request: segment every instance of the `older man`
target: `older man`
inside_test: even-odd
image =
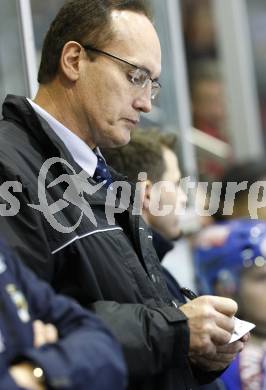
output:
[[[0,127],[0,172],[3,183],[1,195],[9,202],[9,207],[1,209],[0,229],[30,267],[59,291],[75,297],[84,307],[93,308],[111,328],[122,344],[129,369],[129,389],[159,390],[197,388],[198,381],[208,381],[217,375],[216,371],[224,369],[244,344],[240,341],[232,346],[227,345],[233,330],[233,316],[238,308],[235,302],[226,298],[201,297],[179,308],[179,303],[173,301],[162,276],[160,266],[150,241],[150,232],[142,219],[132,211],[132,205],[118,213],[107,184],[122,179],[109,171],[98,148],[119,146],[129,142],[131,131],[138,125],[140,114],[151,111],[152,101],[160,90],[161,53],[159,40],[143,1],[76,0],[66,3],[51,25],[44,43],[39,74],[40,87],[34,101],[22,97],[8,96],[3,107],[3,120]],[[11,186],[14,191],[7,191]]]

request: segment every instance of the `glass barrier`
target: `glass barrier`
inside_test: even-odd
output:
[[[20,37],[20,27],[16,1],[4,0],[1,1],[0,24],[0,102],[1,106],[5,97],[8,93],[20,95],[26,95],[25,72],[23,65],[22,47]]]
[[[256,73],[257,85],[259,97],[260,108],[263,131],[264,142],[266,147],[266,72],[266,57],[265,53],[266,43],[266,4],[265,0],[254,0],[252,1],[247,1],[248,10],[253,52]]]
[[[232,159],[233,155],[230,139],[230,132],[228,131],[227,114],[225,104],[224,84],[222,76],[220,58],[217,41],[215,20],[213,12],[213,2],[210,0],[181,0],[183,20],[184,37],[189,80],[191,107],[193,125],[195,129],[193,132],[193,141],[195,145],[199,175],[202,178],[213,179],[222,175],[226,164]]]
[[[62,6],[64,4],[64,0],[45,0],[47,1],[39,0],[31,0],[32,16],[33,20],[33,24],[35,39],[37,53],[37,61],[38,67],[40,61],[41,51],[44,38],[49,27],[56,14]]]

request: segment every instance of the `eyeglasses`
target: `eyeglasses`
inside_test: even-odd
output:
[[[107,52],[97,49],[89,45],[82,45],[82,47],[86,50],[94,51],[95,52],[112,58],[130,66],[135,70],[129,74],[130,79],[129,79],[132,84],[137,86],[141,88],[145,88],[147,85],[150,80],[151,82],[151,99],[153,100],[157,97],[159,93],[161,88],[161,84],[156,80],[155,80],[150,77],[150,73],[147,69],[140,67],[125,60]]]

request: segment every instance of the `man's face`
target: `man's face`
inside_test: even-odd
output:
[[[172,184],[174,189],[172,192],[168,191],[163,182],[160,189],[160,199],[159,208],[161,209],[165,206],[172,206],[172,211],[168,215],[162,216],[151,215],[149,221],[153,228],[160,232],[164,237],[168,239],[172,239],[177,238],[180,233],[180,230],[178,222],[178,215],[185,206],[186,200],[186,196],[183,191],[180,187],[179,183],[181,176],[180,172],[177,158],[173,151],[166,147],[163,147],[163,156],[165,163],[166,169],[161,180],[162,182],[164,181],[168,182]],[[152,195],[151,193],[150,206],[150,211],[152,211],[154,199],[152,199]]]
[[[129,77],[132,72],[132,67],[121,62],[104,55],[96,54],[96,58],[93,62],[85,55],[80,64],[81,73],[76,88],[77,104],[88,130],[88,136],[86,142],[93,146],[111,147],[120,146],[128,143],[130,139],[130,133],[138,124],[141,112],[149,112],[151,108],[151,81],[143,88],[132,84]],[[127,11],[113,11],[112,16],[112,23],[115,36],[111,43],[101,49],[149,71],[152,79],[158,78],[161,70],[161,53],[159,39],[151,22],[143,15]]]
[[[239,293],[239,309],[243,318],[247,320],[255,323],[257,327],[256,330],[262,335],[266,336],[266,265],[262,267],[253,266],[251,269],[246,270],[241,278],[240,288]]]

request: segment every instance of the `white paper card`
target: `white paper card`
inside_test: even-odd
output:
[[[246,321],[241,320],[235,317],[234,316],[235,326],[234,331],[230,340],[229,343],[231,343],[240,339],[247,333],[251,331],[255,326],[254,324]]]

